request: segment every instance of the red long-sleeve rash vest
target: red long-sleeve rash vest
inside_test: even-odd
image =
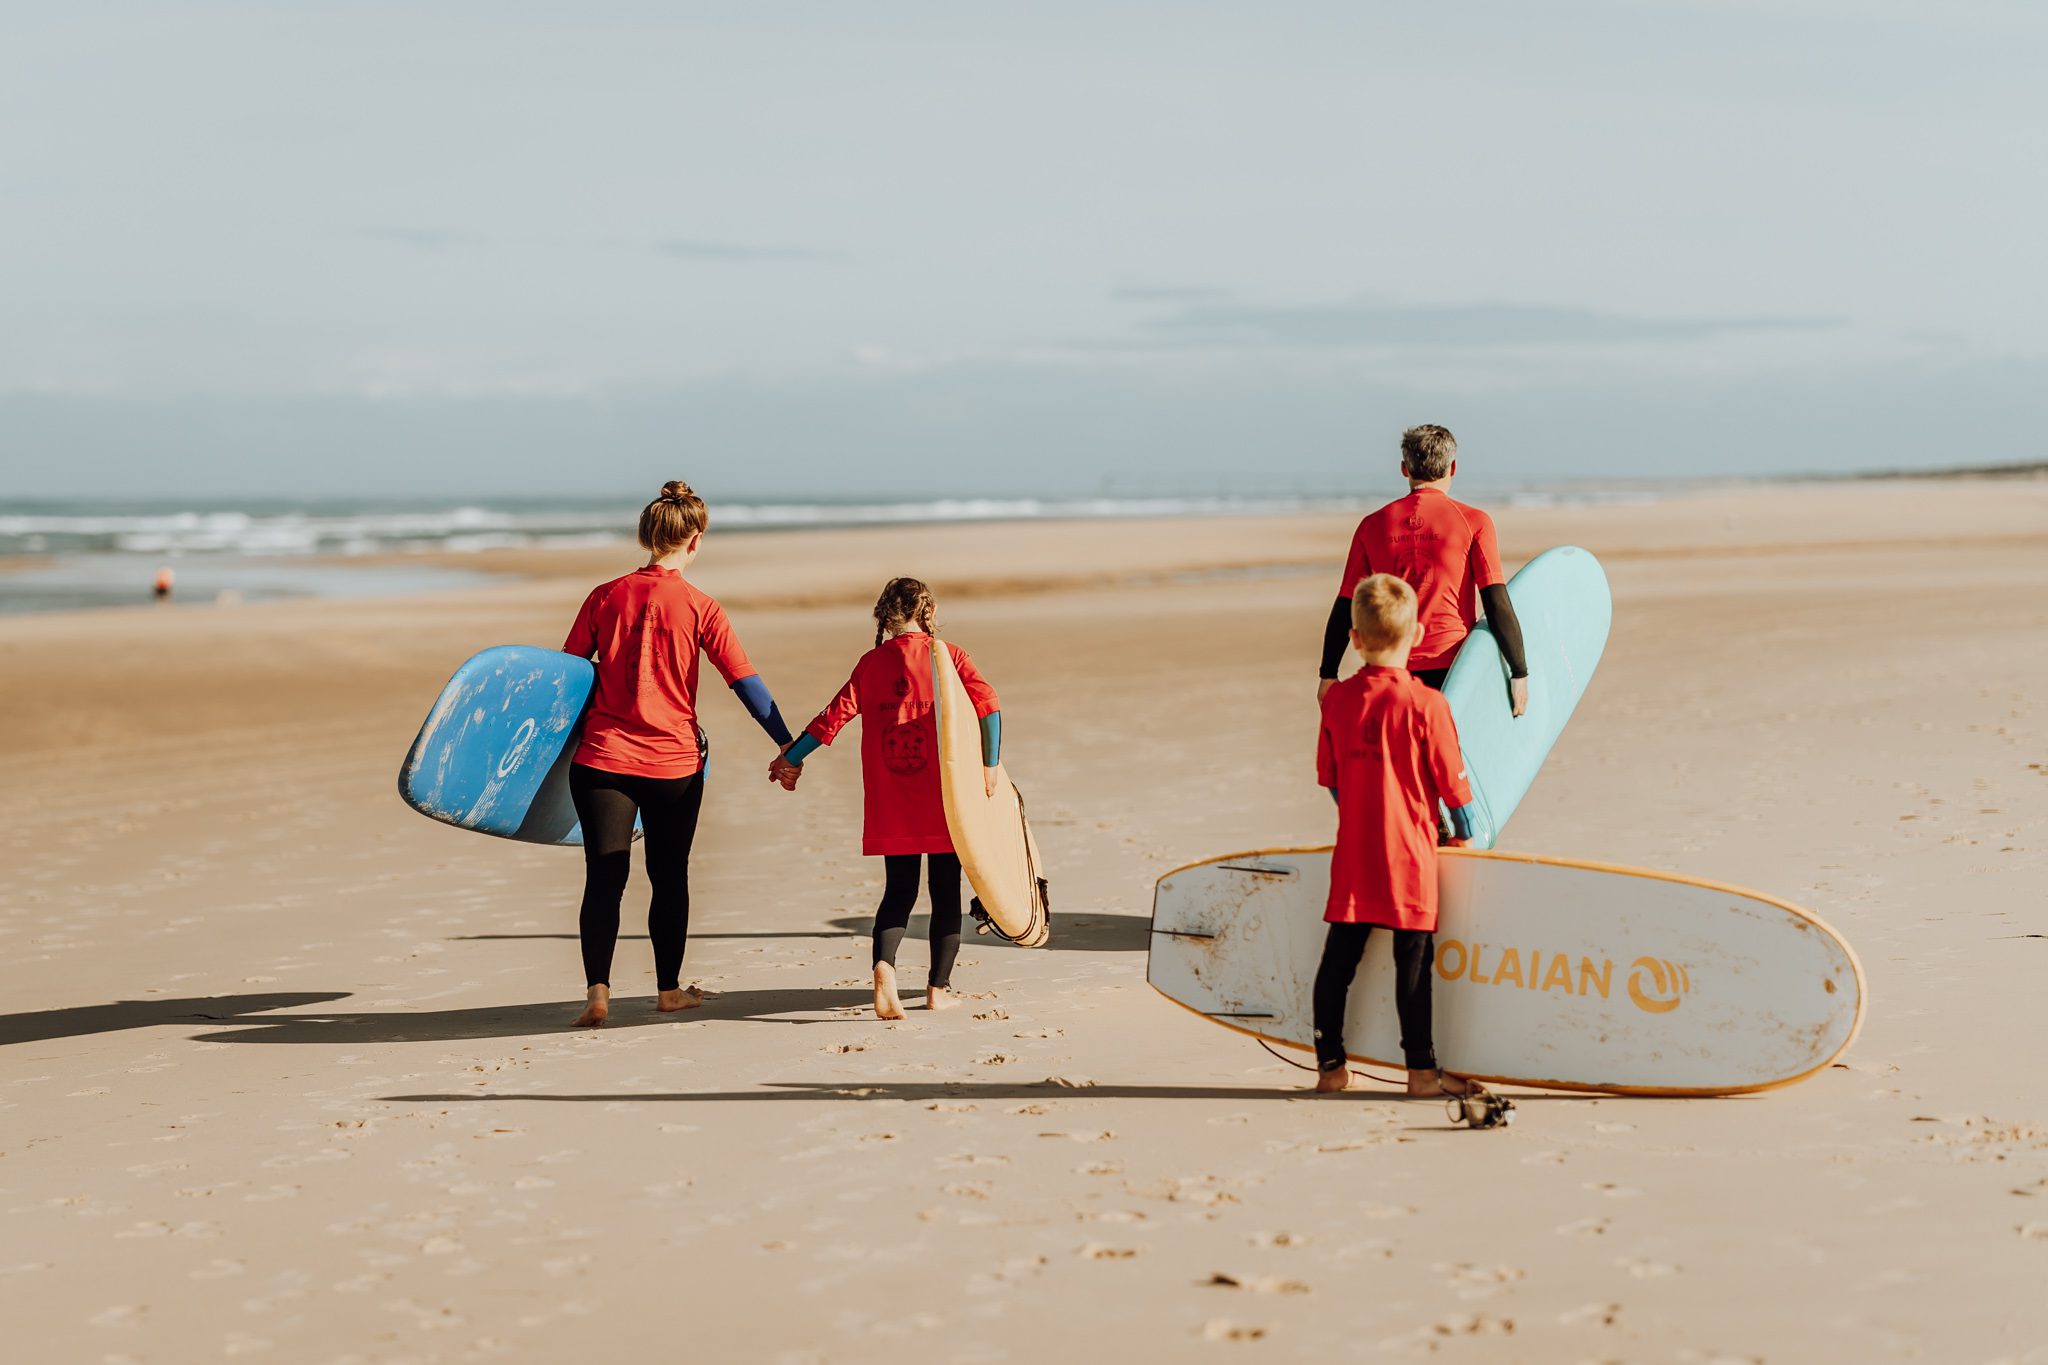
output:
[[[1325,920],[1434,931],[1437,920],[1437,800],[1455,809],[1472,801],[1453,720],[1446,699],[1404,670],[1370,665],[1332,686],[1324,698],[1317,761],[1319,783],[1337,791],[1339,820]]]
[[[1361,578],[1376,573],[1390,573],[1408,582],[1418,594],[1418,618],[1425,632],[1408,663],[1409,671],[1423,671],[1449,667],[1478,616],[1477,590],[1505,583],[1494,524],[1486,512],[1456,501],[1438,489],[1425,488],[1389,504],[1363,519],[1354,534],[1338,595],[1349,598]]]
[[[864,853],[871,856],[955,851],[946,824],[937,771],[938,737],[934,708],[932,636],[906,632],[864,654],[835,698],[806,728],[807,733],[826,746],[855,715],[861,718],[864,792]],[[997,696],[962,648],[947,644],[978,717],[986,717],[1000,709]]]
[[[674,571],[650,565],[597,587],[587,597],[564,644],[563,652],[595,660],[597,675],[575,762],[615,773],[662,778],[688,777],[702,766],[696,717],[700,651],[729,685],[756,674],[721,606]]]

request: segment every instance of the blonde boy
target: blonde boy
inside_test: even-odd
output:
[[[1437,910],[1437,802],[1449,807],[1457,844],[1470,837],[1469,791],[1452,716],[1443,696],[1414,677],[1405,667],[1422,633],[1414,588],[1388,573],[1358,579],[1350,593],[1351,643],[1365,661],[1360,672],[1331,686],[1323,698],[1317,761],[1319,784],[1331,790],[1340,814],[1325,919],[1329,927],[1312,997],[1319,1091],[1343,1090],[1350,1084],[1342,1029],[1349,989],[1373,927],[1391,930],[1396,974],[1396,1000],[1410,1096],[1474,1093],[1477,1084],[1440,1071],[1433,1048],[1431,978]]]

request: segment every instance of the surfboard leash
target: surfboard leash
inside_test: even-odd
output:
[[[1254,1037],[1254,1041],[1277,1059],[1294,1068],[1314,1072],[1318,1072],[1319,1068],[1298,1062],[1276,1050],[1262,1038]],[[1405,1081],[1399,1081],[1385,1077],[1350,1066],[1351,1072],[1390,1087],[1405,1088]]]

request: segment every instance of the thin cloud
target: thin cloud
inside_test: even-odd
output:
[[[483,245],[486,239],[480,234],[427,228],[398,226],[358,228],[352,235],[364,239],[389,243],[426,251],[443,251],[460,248],[471,248]]]
[[[654,243],[653,248],[658,254],[684,260],[739,262],[772,261],[835,262],[845,259],[841,254],[812,248],[774,245],[760,245],[693,239],[666,239]]]
[[[1230,298],[1230,291],[1220,288],[1204,286],[1132,286],[1110,290],[1110,297],[1116,301],[1138,303],[1190,303],[1211,301]]]
[[[1125,343],[1141,347],[1163,343],[1173,347],[1275,347],[1309,349],[1351,349],[1390,346],[1499,347],[1595,346],[1637,342],[1682,342],[1741,332],[1827,329],[1843,325],[1832,318],[1748,316],[1717,318],[1655,319],[1566,307],[1499,304],[1449,305],[1400,305],[1362,302],[1320,305],[1195,304],[1152,318],[1144,324],[1153,339]]]

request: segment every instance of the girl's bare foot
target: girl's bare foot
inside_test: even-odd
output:
[[[609,1009],[609,985],[591,985],[587,991],[587,1004],[572,1026],[579,1028],[590,1028],[602,1026],[608,1017]]]
[[[874,1006],[878,1018],[885,1020],[901,1020],[906,1017],[897,992],[895,973],[892,964],[878,962],[873,969],[874,993]]]
[[[688,987],[659,991],[657,999],[657,1009],[662,1012],[673,1012],[700,1007],[704,1000],[704,995],[700,987],[694,984]]]
[[[1488,1093],[1478,1082],[1452,1075],[1439,1069],[1409,1071],[1407,1081],[1407,1095],[1412,1098],[1438,1098]]]
[[[1314,1088],[1317,1093],[1335,1093],[1351,1089],[1352,1075],[1348,1066],[1318,1072]]]
[[[961,998],[946,988],[938,987],[931,987],[927,990],[925,1003],[928,1010],[942,1010],[958,1007],[962,1002]]]

